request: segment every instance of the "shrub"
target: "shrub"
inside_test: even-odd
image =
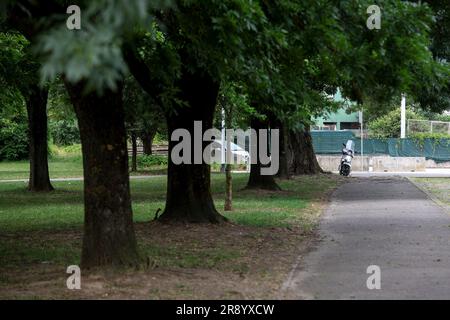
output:
[[[410,138],[419,140],[430,139],[434,139],[438,140],[443,139],[450,139],[450,134],[440,133],[430,133],[426,132],[422,133],[423,132],[417,132],[419,133],[414,133],[408,136],[410,137]]]
[[[60,120],[58,121],[50,122],[50,135],[52,136],[54,144],[61,146],[67,146],[80,143],[80,136],[78,126],[76,120]]]
[[[390,112],[385,115],[374,120],[368,123],[369,133],[371,137],[378,138],[399,138],[401,129],[401,113],[400,108],[396,108]],[[424,119],[412,111],[412,110],[408,109],[406,111],[406,119]]]
[[[25,118],[21,118],[18,120],[4,119],[0,119],[0,160],[6,160],[10,161],[27,159],[29,150],[28,130],[28,126],[27,122]]]
[[[167,156],[159,155],[141,155],[143,156],[138,156],[137,161],[138,166],[141,167],[148,167],[158,165],[167,165],[168,163],[168,158]]]

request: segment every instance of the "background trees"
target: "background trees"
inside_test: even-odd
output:
[[[125,121],[128,134],[132,144],[132,171],[137,171],[137,142],[138,138],[142,142],[144,155],[152,155],[152,145],[155,135],[159,132],[166,130],[165,121],[162,107],[156,104],[153,98],[148,95],[138,84],[133,77],[128,76],[125,81],[124,90],[123,95],[124,95]]]
[[[262,11],[257,2],[237,1],[233,2],[213,1],[193,2],[177,1],[176,6],[158,15],[160,37],[154,37],[157,41],[149,44],[145,41],[150,37],[142,32],[126,49],[125,58],[132,73],[145,90],[165,107],[168,131],[168,137],[175,129],[184,128],[194,136],[193,124],[195,120],[202,121],[203,131],[211,128],[221,81],[230,74],[230,78],[249,76],[260,79],[267,76],[256,72],[260,65],[264,65],[267,54],[277,47],[281,33],[274,30],[269,30]],[[194,222],[219,222],[223,220],[215,208],[210,191],[210,169],[207,163],[174,165],[169,159],[167,201],[161,219]],[[166,61],[166,67],[163,76],[155,79],[154,74],[159,75],[155,61]],[[169,157],[175,143],[169,141]]]
[[[53,188],[50,182],[48,169],[47,116],[48,85],[40,83],[38,72],[40,66],[35,57],[30,51],[30,46],[28,41],[22,36],[16,33],[0,33],[1,53],[1,71],[0,76],[4,85],[3,90],[8,91],[14,95],[14,92],[20,92],[25,103],[28,119],[28,126],[30,171],[29,188],[30,191],[51,191]],[[9,157],[12,156],[10,148]]]
[[[10,88],[6,84],[1,84],[0,99],[0,104],[2,107],[0,111],[0,161],[8,160],[9,161],[26,159],[28,155],[29,142],[27,133],[28,127],[26,113],[23,99],[20,93],[16,90],[9,90]]]
[[[50,1],[41,6],[33,2],[23,1],[11,1],[8,7],[6,23],[8,27],[18,30],[32,42],[40,53],[45,56],[42,72],[45,79],[50,79],[60,75],[63,79],[78,120],[82,144],[84,175],[85,216],[82,257],[81,263],[85,267],[108,265],[128,265],[137,263],[137,248],[134,234],[129,186],[128,161],[122,90],[125,66],[121,58],[118,40],[126,26],[133,27],[128,20],[138,21],[144,14],[139,6],[127,5],[121,1],[91,3],[84,20],[84,28],[78,32],[70,32],[60,18],[66,8],[58,1]],[[116,19],[118,11],[123,15],[120,19]]]

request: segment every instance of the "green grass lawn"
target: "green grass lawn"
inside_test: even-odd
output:
[[[82,177],[83,173],[83,169],[81,159],[77,160],[67,160],[59,158],[54,159],[50,159],[49,164],[49,172],[51,178],[63,178]],[[17,161],[15,162],[0,162],[0,180],[29,179],[29,161]]]
[[[76,230],[80,230],[83,223],[83,204],[82,181],[62,181],[54,183],[55,191],[48,193],[29,193],[24,182],[8,182],[0,183],[0,234],[8,235],[12,241],[0,241],[0,255],[4,263],[18,252],[27,251],[32,262],[38,256],[37,252],[41,252],[41,259],[46,260],[48,255],[56,256],[66,248],[74,247],[70,244],[37,243],[35,249],[26,241],[18,241],[15,235],[45,232],[54,232]],[[316,200],[329,190],[336,186],[337,180],[326,177],[305,177],[301,180],[280,181],[280,184],[284,191],[280,193],[251,191],[238,191],[246,185],[248,174],[234,174],[233,179],[234,196],[233,203],[234,210],[230,212],[223,212],[225,186],[223,174],[212,174],[212,187],[217,209],[233,222],[243,225],[258,227],[287,227],[293,224],[300,224],[306,230],[311,230],[316,220],[316,216],[304,210],[312,200]],[[158,208],[164,209],[166,188],[166,176],[156,176],[140,180],[131,180],[131,187],[134,218],[135,222],[144,222],[152,220]]]
[[[308,227],[308,220],[297,215],[299,209],[305,208],[311,199],[315,199],[336,185],[337,181],[333,179],[304,177],[303,181],[295,180],[279,182],[285,192],[278,193],[250,191],[238,191],[246,185],[248,174],[234,174],[233,181],[234,196],[233,201],[234,212],[228,213],[223,212],[225,186],[224,181],[224,176],[220,174],[212,174],[212,186],[216,207],[231,220],[240,224],[256,226],[288,226],[293,220],[300,221]],[[29,193],[24,182],[8,182],[0,183],[0,233],[5,233],[42,230],[57,230],[71,228],[79,228],[83,221],[83,204],[82,181],[59,181],[53,183],[55,191],[48,193]],[[164,209],[166,188],[166,176],[154,176],[147,179],[131,180],[131,190],[133,203],[134,221],[139,222],[152,220],[158,208]]]
[[[145,179],[131,180],[131,188],[134,219],[137,224],[138,243],[141,256],[151,258],[152,263],[164,268],[226,268],[239,273],[249,270],[250,257],[261,244],[270,246],[274,243],[280,248],[275,250],[283,252],[283,246],[288,242],[288,237],[273,228],[286,229],[296,228],[302,232],[309,232],[316,223],[320,209],[317,204],[321,202],[325,195],[339,184],[342,179],[333,175],[308,176],[279,182],[283,192],[273,192],[241,190],[246,184],[249,174],[233,174],[233,212],[223,212],[225,185],[224,175],[212,173],[212,190],[216,208],[232,222],[250,232],[245,243],[230,235],[234,227],[215,227],[211,230],[201,225],[198,232],[190,232],[184,228],[159,230],[166,226],[157,226],[148,234],[146,230],[153,227],[144,223],[151,221],[158,208],[164,209],[166,188],[166,176],[153,176]],[[4,182],[0,184],[0,292],[2,287],[6,290],[12,283],[19,284],[27,280],[15,277],[15,271],[48,264],[61,267],[73,264],[79,264],[81,249],[81,233],[83,221],[83,194],[81,181],[59,181],[53,183],[55,191],[48,193],[32,193],[26,190],[25,182]],[[15,163],[14,167],[21,167],[23,163]],[[291,248],[297,247],[295,242]]]
[[[51,179],[60,178],[77,178],[83,176],[83,168],[81,156],[76,155],[74,156],[54,156],[49,159],[49,173]],[[30,165],[28,160],[24,161],[16,161],[12,162],[6,161],[0,161],[0,180],[6,180],[29,179],[29,167]],[[138,168],[138,171],[130,173],[130,175],[145,175],[164,174],[166,171],[166,166],[162,165],[152,165],[154,166],[143,168]]]

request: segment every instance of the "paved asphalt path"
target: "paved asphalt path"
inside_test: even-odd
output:
[[[371,177],[369,178],[357,178],[342,186],[334,193],[332,201],[325,213],[319,228],[319,238],[311,251],[301,258],[284,285],[283,296],[299,299],[450,299],[450,215],[442,208],[436,204],[406,178],[398,177]],[[368,289],[366,283],[369,276],[366,272],[369,265],[378,265],[381,271],[381,289]]]

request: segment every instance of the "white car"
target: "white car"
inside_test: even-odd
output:
[[[231,147],[231,153],[233,154],[234,158],[234,162],[232,163],[239,164],[249,164],[250,158],[250,154],[244,149],[238,145],[232,142],[230,143]],[[215,147],[214,151],[221,155],[222,147],[222,141],[220,140],[214,140],[214,142],[221,146],[216,148]],[[224,149],[227,150],[227,143],[225,143]]]

